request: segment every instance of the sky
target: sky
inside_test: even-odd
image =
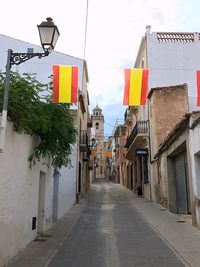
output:
[[[102,108],[105,119],[105,135],[106,137],[112,134],[113,127],[117,121],[122,123],[126,106],[121,105],[123,101],[124,79],[124,69],[133,67],[140,43],[142,37],[145,33],[146,25],[151,25],[151,31],[167,31],[200,32],[200,21],[199,17],[200,3],[198,0],[169,0],[165,1],[161,0],[59,0],[55,1],[39,0],[30,1],[20,0],[11,0],[1,2],[0,33],[9,36],[38,45],[40,45],[39,35],[36,26],[46,19],[46,17],[52,17],[60,32],[60,36],[57,44],[55,50],[76,57],[83,58],[87,61],[89,76],[89,83],[88,87],[90,100],[90,111],[98,104]],[[88,14],[87,11],[87,3],[88,5]]]

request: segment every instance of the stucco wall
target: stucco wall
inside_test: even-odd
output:
[[[194,197],[193,198],[193,203],[194,211],[196,214],[194,224],[196,224],[197,227],[200,228],[200,140],[200,124],[198,124],[194,129],[190,130],[189,141],[190,155],[191,169],[192,181]]]
[[[38,217],[38,195],[40,171],[46,176],[45,181],[45,216],[44,220],[46,229],[52,226],[53,189],[54,180],[53,177],[53,171],[50,166],[50,162],[46,161],[38,163],[30,169],[28,160],[27,159],[33,148],[35,140],[31,137],[27,135],[18,135],[12,129],[12,125],[8,123],[6,131],[6,148],[5,152],[0,154],[0,266],[17,253],[35,238],[37,234],[36,230],[31,231],[32,221],[32,217]],[[52,74],[52,64],[65,65],[77,65],[79,68],[79,89],[86,91],[87,84],[88,80],[87,73],[83,72],[84,60],[75,57],[53,51],[49,56],[41,59],[34,58],[17,66],[12,66],[12,70],[21,73],[25,72],[32,73],[36,73],[37,79],[43,83],[50,81],[48,77]],[[79,155],[75,146],[72,158],[73,168],[62,168],[60,172],[58,194],[58,209],[57,218],[61,217],[71,208],[75,201],[76,195],[76,179],[78,171],[77,164]],[[5,71],[7,55],[7,51],[10,47],[15,52],[27,52],[27,48],[33,48],[35,52],[43,52],[41,47],[6,36],[0,34],[0,70]],[[83,119],[87,130],[87,114],[85,113]]]
[[[12,71],[19,71],[19,73],[35,73],[37,76],[37,78],[40,82],[45,83],[50,81],[49,77],[52,73],[52,64],[63,65],[74,65],[79,67],[78,81],[79,89],[82,90],[83,62],[83,60],[72,56],[57,52],[54,51],[48,56],[40,59],[36,57],[28,61],[17,66],[12,66]],[[0,70],[5,71],[5,69],[7,58],[7,53],[8,49],[12,49],[14,53],[15,52],[27,52],[27,48],[33,48],[35,52],[43,52],[42,48],[33,44],[3,35],[0,34]]]
[[[59,190],[59,194],[58,213],[58,218],[61,218],[74,204],[76,200],[76,184],[77,160],[76,156],[77,154],[77,146],[74,146],[74,149],[72,154],[71,157],[72,166],[70,167],[62,167],[60,171],[59,171],[61,176],[60,177]]]
[[[166,41],[162,42],[157,39],[157,33],[154,32],[146,35],[147,40],[147,44],[148,66],[150,72],[149,79],[149,88],[155,87],[168,86],[180,84],[187,83],[188,87],[189,103],[190,112],[192,110],[200,109],[196,105],[196,97],[197,93],[196,84],[196,72],[199,68],[200,58],[200,42],[198,36],[199,33],[194,33],[194,42],[174,42]]]
[[[5,152],[0,154],[0,266],[6,263],[10,258],[14,256],[22,249],[27,246],[30,242],[36,238],[38,229],[32,230],[32,217],[38,217],[39,185],[39,180],[41,172],[45,175],[45,188],[44,211],[44,230],[46,230],[52,226],[53,185],[53,170],[48,159],[43,159],[31,167],[27,157],[30,155],[38,138],[27,135],[19,135],[12,129],[12,123],[7,123],[6,135]],[[58,219],[62,216],[71,208],[75,201],[76,189],[76,147],[75,147],[71,157],[74,167],[75,168],[62,168],[60,171],[59,195],[58,208]]]
[[[32,230],[32,217],[38,217],[38,194],[40,171],[46,174],[45,206],[44,216],[45,229],[49,228],[51,224],[52,196],[52,168],[48,168],[49,164],[47,159],[43,160],[30,168],[29,166],[28,157],[33,149],[34,139],[27,135],[19,135],[12,130],[12,124],[8,122],[6,133],[6,143],[5,152],[0,154],[0,266],[7,261],[7,259],[13,256],[35,238],[38,230]]]

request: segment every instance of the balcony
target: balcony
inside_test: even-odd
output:
[[[89,157],[90,157],[89,153],[89,149],[88,151],[84,151],[82,154],[82,160],[86,162],[89,162]]]
[[[128,138],[126,143],[125,148],[129,149],[132,145],[133,144],[137,141],[138,138],[140,142],[143,137],[148,135],[148,121],[137,121],[137,122],[131,133]]]
[[[87,131],[85,130],[84,130],[80,131],[79,147],[81,153],[82,152],[87,152],[89,150],[88,139]]]

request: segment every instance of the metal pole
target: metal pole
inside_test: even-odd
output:
[[[7,123],[7,118],[8,102],[9,90],[10,82],[10,78],[11,60],[12,51],[13,50],[9,49],[8,50],[7,60],[6,71],[5,83],[4,90],[3,108],[1,121],[0,136],[0,152],[2,152],[4,151],[5,143],[6,125]]]
[[[89,0],[87,0],[87,1],[86,5],[87,3],[86,10],[86,14],[85,29],[84,44],[84,52],[83,59],[85,60],[86,49],[87,35],[87,31],[88,17],[88,10]]]

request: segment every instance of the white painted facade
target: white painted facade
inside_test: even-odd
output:
[[[79,157],[76,143],[71,158],[73,168],[61,168],[57,177],[53,176],[53,170],[48,159],[37,162],[35,166],[29,167],[28,156],[32,153],[37,137],[34,138],[28,135],[18,135],[12,128],[12,124],[8,122],[6,131],[5,152],[0,154],[0,267],[4,264],[32,241],[36,238],[37,234],[46,230],[51,227],[54,221],[62,217],[73,205],[76,201],[77,187],[78,159]],[[21,73],[36,73],[36,78],[43,83],[50,81],[48,77],[52,74],[52,64],[65,65],[78,65],[79,69],[79,89],[82,90],[86,85],[88,80],[85,77],[85,68],[86,68],[84,60],[60,53],[56,52],[52,52],[49,56],[42,59],[34,58],[18,66],[13,66],[12,70]],[[12,48],[14,52],[26,52],[28,48],[34,48],[34,52],[42,52],[41,48],[32,44],[11,38],[6,36],[0,35],[0,68],[4,73],[5,69],[8,48]],[[32,218],[37,217],[37,228],[32,231]]]
[[[74,145],[74,150],[71,156],[72,167],[62,167],[60,171],[59,191],[58,200],[59,198],[58,205],[58,219],[62,217],[74,204],[76,201],[76,191],[77,191],[76,186],[76,182],[77,162],[77,145]]]
[[[190,156],[191,170],[192,182],[194,201],[194,211],[196,214],[196,225],[199,229],[200,227],[200,123],[198,123],[194,128],[190,130],[189,140]]]
[[[188,91],[189,111],[199,110],[199,108],[196,104],[197,100],[196,71],[199,70],[200,62],[200,56],[199,52],[200,48],[200,32],[194,32],[187,33],[177,32],[150,32],[151,27],[147,25],[145,36],[143,36],[140,45],[134,65],[135,68],[149,68],[149,73],[148,86],[149,92],[152,88],[159,87],[172,86],[186,83],[188,87]],[[144,106],[140,107],[139,119],[144,120],[148,120],[148,109]]]
[[[53,170],[49,164],[49,160],[45,159],[30,168],[28,158],[32,151],[36,139],[28,135],[18,135],[12,128],[12,124],[8,122],[6,134],[6,148],[4,153],[0,153],[0,232],[0,266],[7,262],[7,260],[15,255],[32,241],[37,235],[37,229],[32,230],[32,217],[38,217],[39,185],[40,174],[44,173],[45,185],[44,208],[43,216],[41,219],[42,226],[44,230],[48,229],[51,225],[52,209],[52,190]]]
[[[146,39],[147,61],[147,65],[149,70],[149,88],[169,86],[186,83],[188,85],[188,89],[189,103],[190,111],[198,109],[196,106],[196,98],[197,94],[196,81],[196,71],[199,70],[200,58],[199,50],[200,48],[200,41],[199,37],[200,33],[185,33],[161,32],[155,32],[149,33],[147,32],[145,37]]]
[[[50,81],[49,77],[52,73],[52,65],[71,65],[78,66],[79,70],[78,77],[78,85],[81,91],[83,87],[82,80],[83,78],[84,60],[79,58],[74,57],[63,53],[52,51],[49,56],[40,59],[36,57],[29,60],[28,61],[17,66],[16,65],[12,66],[12,71],[17,71],[20,73],[35,73],[37,78],[40,82],[45,83]],[[36,52],[40,53],[43,52],[42,47],[34,45],[30,43],[19,40],[0,34],[0,70],[5,71],[5,68],[7,60],[7,53],[8,49],[12,49],[15,53],[26,53],[28,48],[33,48],[35,53]]]
[[[60,171],[58,187],[58,193],[57,214],[56,218],[53,218],[54,179],[50,159],[43,159],[30,167],[30,163],[27,158],[33,150],[37,138],[26,135],[20,135],[15,132],[12,127],[12,123],[8,123],[6,131],[6,143],[5,152],[0,154],[0,240],[0,266],[6,263],[10,258],[14,256],[36,238],[38,232],[44,232],[52,226],[53,220],[61,218],[74,204],[76,200],[76,146],[74,152],[71,157],[73,164],[72,168],[63,167]],[[42,193],[45,199],[40,199],[39,193],[40,179],[44,181],[44,190]],[[37,228],[32,230],[32,217],[37,217]],[[40,213],[39,202],[41,202],[41,211]]]

